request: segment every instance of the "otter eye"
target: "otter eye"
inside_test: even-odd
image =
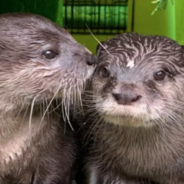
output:
[[[43,54],[47,59],[51,59],[55,58],[58,54],[51,50],[48,50],[43,53]]]
[[[108,78],[110,75],[110,74],[107,68],[106,67],[102,67],[104,68],[101,68],[100,72],[100,76],[104,78]]]
[[[154,79],[158,81],[164,80],[166,75],[166,72],[161,70],[161,71],[156,72],[154,75]]]

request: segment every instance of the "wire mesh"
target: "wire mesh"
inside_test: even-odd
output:
[[[89,29],[88,31],[87,26],[90,28],[93,33],[98,34],[117,34],[125,31],[127,26],[128,2],[128,0],[65,0],[64,3],[64,26],[68,29],[69,29],[71,33],[82,34],[89,34]]]

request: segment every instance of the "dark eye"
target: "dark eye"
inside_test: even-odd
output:
[[[100,69],[100,76],[104,78],[108,78],[110,75],[110,74],[107,68],[105,67],[104,67]]]
[[[158,81],[164,80],[166,75],[166,72],[161,70],[161,71],[156,72],[154,75],[154,79]]]
[[[58,54],[55,52],[51,50],[48,50],[46,51],[42,54],[46,57],[44,58],[50,59],[54,59]]]

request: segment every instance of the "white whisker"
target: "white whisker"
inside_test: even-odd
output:
[[[103,45],[94,35],[86,23],[86,26],[88,29],[90,33],[93,37],[100,45],[108,54],[112,56],[110,53]]]
[[[31,105],[30,113],[29,122],[29,134],[31,134],[31,130],[32,120],[32,116],[34,107],[35,101],[38,96],[37,94],[37,96],[33,98]]]
[[[44,112],[42,117],[40,123],[41,124],[50,106],[58,93],[61,87],[61,83],[58,88],[54,94],[46,108],[45,112]]]

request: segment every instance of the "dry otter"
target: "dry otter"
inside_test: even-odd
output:
[[[75,140],[72,134],[68,129],[63,121],[67,119],[67,113],[60,121],[60,117],[55,110],[52,102],[57,99],[61,98],[63,105],[63,111],[67,111],[69,103],[75,103],[78,99],[80,102],[80,96],[85,82],[90,77],[94,70],[93,66],[95,59],[86,48],[76,42],[66,30],[60,28],[46,18],[37,15],[27,14],[5,14],[0,16],[0,184],[69,184],[71,180],[71,174],[75,159],[76,149],[76,145]]]
[[[86,175],[84,184],[136,184],[142,183],[175,184],[180,184],[184,183],[184,89],[184,48],[172,40],[168,38],[160,36],[146,36],[130,33],[125,33],[105,42],[98,50],[98,57],[99,63],[95,71],[92,81],[92,94],[88,94],[86,103],[88,109],[86,123],[88,130],[88,134],[86,138],[88,145],[83,171]]]

